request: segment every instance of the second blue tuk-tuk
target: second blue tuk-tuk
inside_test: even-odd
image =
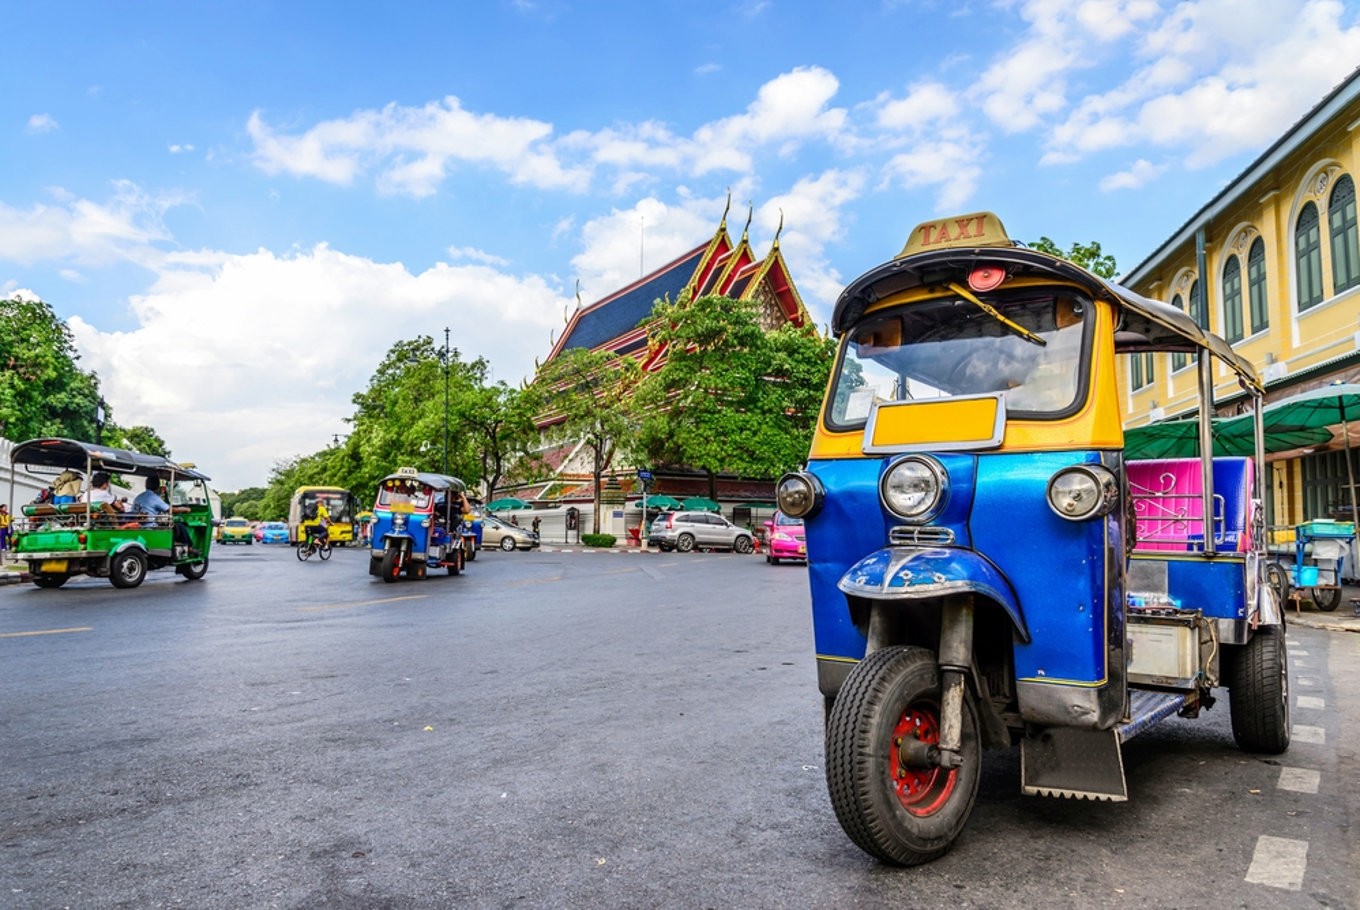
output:
[[[373,513],[369,574],[379,576],[387,583],[403,578],[424,579],[429,569],[446,568],[450,575],[460,575],[465,563],[462,529],[463,515],[460,506],[465,485],[462,481],[449,475],[421,472],[412,467],[404,467],[380,481]]]

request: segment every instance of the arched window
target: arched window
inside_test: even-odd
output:
[[[1172,371],[1180,370],[1186,366],[1187,362],[1187,354],[1177,352],[1171,355],[1171,359]],[[1179,294],[1172,298],[1171,305],[1181,310],[1185,309],[1183,300]]]
[[[1188,314],[1200,328],[1208,330],[1209,326],[1208,313],[1200,292],[1200,284],[1197,280],[1192,283],[1188,298]]]
[[[1258,237],[1251,245],[1248,256],[1248,292],[1251,326],[1251,331],[1253,335],[1267,329],[1269,325],[1268,301],[1267,296],[1265,246],[1263,240]]]
[[[1328,214],[1333,277],[1333,292],[1338,293],[1360,283],[1360,234],[1357,229],[1356,189],[1352,178],[1348,174],[1338,179],[1333,187],[1328,206]]]
[[[1297,308],[1302,311],[1321,303],[1323,298],[1319,215],[1316,206],[1311,200],[1303,208],[1297,221],[1295,233],[1295,249],[1297,280]]]
[[[1228,342],[1233,343],[1243,339],[1242,279],[1240,261],[1236,255],[1232,255],[1227,260],[1223,268],[1222,293],[1224,319],[1223,324],[1223,335]]]

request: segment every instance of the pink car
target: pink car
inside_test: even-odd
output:
[[[784,559],[792,559],[806,562],[807,558],[804,524],[802,519],[789,516],[781,512],[776,512],[773,519],[764,523],[766,530],[766,562],[774,565]]]

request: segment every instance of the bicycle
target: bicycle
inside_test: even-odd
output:
[[[296,554],[299,561],[305,561],[314,553],[318,555],[322,561],[330,559],[332,551],[332,546],[328,537],[320,538],[314,535],[309,535],[297,544]]]

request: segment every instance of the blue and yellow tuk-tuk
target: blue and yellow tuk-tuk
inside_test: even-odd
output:
[[[994,214],[979,213],[919,225],[901,254],[850,283],[832,316],[839,352],[806,468],[780,479],[779,508],[805,519],[819,685],[826,702],[826,776],[835,815],[853,842],[884,863],[924,863],[946,852],[965,825],[975,799],[983,750],[1021,746],[1021,790],[1028,795],[1127,800],[1121,744],[1166,716],[1196,717],[1227,686],[1234,739],[1247,752],[1281,753],[1291,740],[1282,608],[1264,578],[1260,382],[1250,364],[1180,310],[1113,285],[1071,263],[1012,243]],[[1195,355],[1202,400],[1199,457],[1138,462],[1125,458],[1116,357],[1166,351]],[[1257,414],[1255,457],[1214,457],[1210,425],[1215,380],[1235,381]]]
[[[461,531],[462,515],[460,507],[464,485],[460,479],[446,475],[421,472],[411,467],[402,467],[379,483],[372,526],[369,574],[379,576],[386,582],[395,582],[404,576],[414,579],[424,579],[429,569],[446,568],[450,575],[459,575],[464,567],[464,550]]]

